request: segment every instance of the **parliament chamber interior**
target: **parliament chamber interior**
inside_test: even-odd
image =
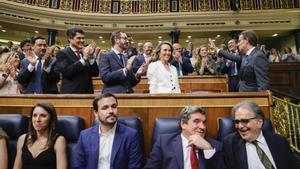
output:
[[[300,165],[300,0],[1,0],[0,15],[0,127],[7,135],[8,158],[7,169],[13,168],[17,151],[18,137],[30,131],[29,121],[34,107],[37,103],[45,102],[53,104],[57,114],[57,132],[65,138],[68,168],[73,168],[73,162],[79,137],[83,130],[97,125],[93,103],[94,98],[108,91],[117,97],[118,122],[137,130],[142,147],[144,164],[150,153],[159,134],[181,131],[178,118],[182,109],[188,105],[202,107],[206,112],[207,124],[206,135],[221,142],[225,136],[236,131],[232,117],[232,108],[242,102],[255,102],[262,110],[266,117],[263,128],[286,138],[293,153]],[[154,88],[165,82],[159,78],[165,71],[151,70],[155,73],[150,76],[150,66],[157,61],[164,63],[161,55],[163,45],[170,47],[168,65],[169,73],[174,68],[176,76],[170,74],[172,88],[166,92],[158,92]],[[74,27],[84,31],[81,52],[78,59],[74,47],[78,41],[67,32]],[[243,60],[251,53],[242,51],[244,40],[250,41],[251,51],[256,50],[265,58],[253,62]],[[119,74],[112,78],[115,67],[108,53],[115,52],[118,48],[123,49],[118,61],[122,67],[117,70]],[[231,47],[241,54],[240,60],[231,60],[221,54],[223,50],[230,54]],[[41,61],[43,74],[53,74],[57,78],[51,79],[43,75],[39,78],[28,76],[37,76],[39,61]],[[249,34],[242,34],[249,29],[259,39],[253,44],[248,38],[244,39]],[[147,58],[148,54],[150,59],[134,68],[139,56]],[[72,49],[74,57],[72,61],[64,59],[69,56],[63,52]],[[76,59],[74,73],[68,71],[75,57]],[[42,60],[30,61],[38,56],[37,52],[44,53]],[[255,90],[246,90],[240,84],[254,86]],[[45,41],[45,47],[35,46],[39,40]],[[130,84],[130,75],[139,80],[134,84]],[[93,65],[97,68],[96,72],[90,73]],[[176,85],[180,86],[178,92],[173,92]],[[53,84],[54,90],[44,90]],[[123,91],[116,91],[124,86],[128,87]],[[254,74],[254,80],[249,78],[249,74]],[[233,66],[233,73],[227,70]],[[181,54],[177,61],[177,51]],[[34,37],[40,39],[33,41]],[[25,49],[27,43],[30,47]],[[36,75],[31,75],[33,70]],[[235,80],[236,86],[232,87]],[[117,35],[113,36],[118,29]],[[265,62],[264,66],[260,61]],[[171,80],[175,77],[175,82]]]

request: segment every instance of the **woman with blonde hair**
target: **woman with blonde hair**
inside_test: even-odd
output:
[[[48,103],[37,103],[32,109],[30,117],[28,133],[20,136],[17,143],[17,153],[14,165],[14,169],[41,169],[39,168],[48,169],[66,169],[67,167],[66,142],[65,137],[61,136],[56,132],[57,120],[57,115],[55,109],[52,104]]]
[[[169,62],[170,59],[172,55],[173,49],[172,45],[168,42],[161,42],[156,48],[155,53],[158,60],[149,64],[147,72],[147,76],[148,80],[149,88],[150,93],[179,93],[181,92],[178,81],[177,68],[172,65]]]
[[[19,70],[18,68],[20,63],[19,57],[16,52],[10,52],[3,55],[0,60],[1,65],[0,66],[0,94],[20,94],[21,86],[17,81],[17,77]]]
[[[1,152],[0,159],[0,169],[7,169],[8,167],[8,143],[7,145],[8,138],[7,134],[1,129],[3,128],[0,128],[0,154]]]
[[[213,75],[217,73],[217,64],[208,53],[208,49],[207,45],[201,45],[200,48],[199,53],[199,57],[194,66],[194,74],[199,75]]]
[[[48,50],[51,57],[56,57],[57,54],[60,49],[61,48],[57,45],[52,45],[51,48],[50,46]]]

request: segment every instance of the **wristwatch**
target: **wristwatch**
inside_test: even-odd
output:
[[[4,73],[3,72],[2,77],[7,78],[8,76],[9,75]]]

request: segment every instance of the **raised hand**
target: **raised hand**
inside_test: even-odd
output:
[[[32,64],[32,66],[36,66],[35,65],[37,61],[37,60],[33,51],[31,50],[27,50],[26,52],[25,50],[25,55],[30,64]]]
[[[146,72],[148,65],[145,63],[143,63],[139,68],[136,73],[136,76],[139,77],[144,73]]]
[[[127,70],[131,70],[132,68],[133,63],[136,57],[137,56],[133,56],[129,58],[127,62],[126,67]]]
[[[213,50],[216,52],[217,52],[218,48],[216,46],[214,42],[211,38],[207,39],[209,40],[208,46]]]
[[[83,53],[83,58],[86,60],[92,58],[96,48],[96,43],[95,42],[91,42],[88,46],[84,48]]]
[[[198,134],[193,134],[195,135],[191,135],[188,140],[189,145],[193,144],[199,149],[203,150],[207,150],[212,149],[212,148],[211,144]]]

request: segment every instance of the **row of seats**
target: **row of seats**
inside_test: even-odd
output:
[[[16,153],[16,146],[18,137],[28,131],[28,117],[23,115],[17,114],[0,114],[0,127],[8,134],[9,138],[9,167],[12,168],[14,160]],[[75,153],[76,145],[81,130],[85,128],[84,120],[77,116],[58,116],[58,132],[66,138],[67,144],[67,151],[69,164],[69,168],[72,168],[72,160]],[[156,118],[153,130],[152,139],[152,146],[157,138],[160,134],[179,132],[179,121],[175,118]],[[232,118],[228,116],[219,119],[219,127],[218,140],[222,141],[225,136],[235,131],[234,124]],[[143,144],[143,130],[141,121],[137,117],[131,116],[122,116],[118,118],[118,122],[122,123],[128,126],[136,129],[139,133],[140,138]],[[266,119],[263,128],[272,131],[272,125],[269,119]],[[94,126],[99,123],[96,119],[93,123]]]

